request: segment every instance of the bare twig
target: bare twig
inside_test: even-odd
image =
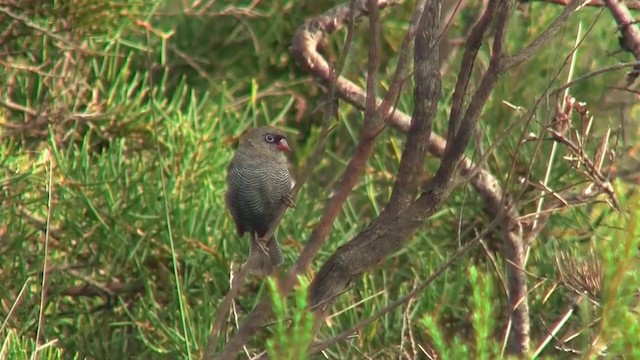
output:
[[[29,28],[55,40],[67,46],[72,49],[85,53],[98,54],[98,53],[89,50],[73,42],[46,28],[41,26],[34,22],[29,18],[20,14],[15,13],[8,8],[0,5],[0,12],[15,20]]]
[[[592,247],[585,257],[577,257],[576,255],[565,252],[560,252],[556,257],[556,266],[560,276],[560,282],[569,288],[577,295],[587,295],[592,302],[599,303],[602,298],[604,273],[602,259],[596,253],[595,249]]]
[[[487,8],[480,18],[472,28],[467,39],[464,53],[458,74],[454,91],[447,138],[447,144],[450,146],[460,124],[461,117],[464,113],[464,109],[463,105],[464,97],[468,90],[469,83],[475,59],[482,42],[482,38],[493,18],[497,2],[488,2]]]
[[[571,87],[579,83],[594,77],[599,76],[606,73],[623,69],[630,67],[640,66],[640,61],[633,62],[629,62],[617,64],[605,67],[588,73],[580,76],[556,88],[549,92],[550,96],[555,96],[566,89]]]
[[[426,2],[426,0],[418,0],[415,5],[415,9],[409,24],[409,28],[403,40],[399,55],[398,62],[388,90],[380,105],[378,110],[381,114],[386,123],[393,112],[401,91],[405,83],[409,70],[408,66],[410,58],[412,45],[420,24]]]
[[[607,6],[606,1],[604,0],[588,0],[584,2],[583,6],[596,7],[603,7]],[[567,6],[573,1],[571,0],[532,0],[535,1],[542,2]],[[628,8],[636,10],[640,10],[640,3],[636,1],[628,1]]]
[[[558,333],[567,322],[574,313],[578,305],[582,301],[582,296],[578,296],[575,300],[572,300],[570,304],[566,308],[564,312],[560,315],[558,319],[549,330],[547,335],[539,344],[534,351],[531,358],[534,359],[538,357],[551,341],[556,337]]]
[[[218,306],[215,319],[209,336],[207,341],[207,345],[204,354],[206,360],[207,354],[215,354],[216,344],[218,336],[227,317],[230,308],[247,278],[252,267],[250,263],[252,260],[250,259],[233,278],[228,292]]]
[[[374,138],[382,129],[382,119],[377,112],[376,101],[377,75],[379,63],[380,31],[380,19],[378,9],[378,0],[368,0],[367,5],[368,14],[371,38],[371,42],[369,47],[366,90],[365,111],[364,125],[365,129],[362,133],[361,141],[367,138]]]

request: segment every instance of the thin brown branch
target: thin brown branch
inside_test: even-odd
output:
[[[462,114],[464,113],[463,105],[464,97],[467,93],[470,79],[473,70],[476,57],[482,43],[482,39],[487,29],[493,18],[498,1],[489,1],[485,10],[479,19],[470,30],[466,41],[465,48],[454,90],[448,128],[447,139],[447,144],[451,145],[460,123]]]
[[[558,94],[571,87],[578,83],[603,74],[610,72],[632,67],[640,66],[640,61],[635,61],[633,62],[629,62],[617,64],[605,67],[588,73],[580,76],[550,91],[549,95],[553,97],[557,96]]]
[[[421,20],[426,0],[417,0],[409,26],[409,28],[403,40],[400,50],[398,62],[388,90],[378,109],[386,123],[390,114],[398,99],[408,73],[408,67],[411,51],[411,47]]]
[[[607,6],[604,0],[589,0],[584,2],[583,6],[596,7],[603,7]],[[571,3],[571,0],[531,0],[533,1],[542,2],[567,6]],[[640,10],[640,2],[634,1],[629,1],[627,6],[631,9]]]
[[[215,354],[217,339],[219,334],[226,319],[232,304],[249,275],[252,265],[249,262],[251,259],[247,263],[243,265],[241,270],[233,278],[229,290],[219,305],[217,311],[211,331],[207,341],[207,343],[203,358],[206,359],[209,354]]]
[[[561,28],[565,26],[570,15],[578,9],[586,0],[572,0],[565,8],[559,16],[531,43],[518,53],[502,60],[502,70],[505,71],[511,68],[519,65],[529,60],[545,46],[547,46],[550,41],[557,33]]]
[[[15,103],[10,100],[6,100],[8,101],[0,101],[0,106],[4,107],[9,110],[17,112],[22,112],[32,117],[36,117],[39,113],[37,111],[25,106]]]
[[[334,193],[325,209],[324,213],[315,229],[312,233],[308,244],[304,249],[301,255],[289,276],[288,280],[281,288],[281,290],[290,290],[296,275],[305,271],[312,259],[319,250],[324,241],[328,235],[331,225],[337,216],[344,202],[363,172],[368,158],[371,153],[375,137],[366,136],[365,133],[374,134],[378,131],[376,122],[369,121],[363,132],[363,136],[358,144],[351,160],[347,166],[342,179],[337,189]],[[363,1],[354,1],[354,8],[355,12],[353,15],[349,14],[354,20],[367,13]],[[383,8],[396,2],[378,1],[378,7]],[[315,52],[315,43],[307,43],[305,51],[310,51]],[[335,78],[336,91],[340,92],[342,78]],[[345,7],[333,9],[336,10],[347,10]],[[360,11],[357,6],[361,6]],[[325,21],[328,19],[321,19],[320,20]],[[348,12],[351,13],[351,7]]]

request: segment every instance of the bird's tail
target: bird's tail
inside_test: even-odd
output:
[[[258,239],[254,238],[251,243],[248,265],[249,264],[251,273],[271,274],[276,267],[283,263],[283,256],[279,245],[274,235],[267,242],[262,239],[262,246],[258,243]]]

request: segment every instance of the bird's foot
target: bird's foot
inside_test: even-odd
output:
[[[295,208],[295,203],[290,195],[284,195],[282,199],[282,200],[287,206],[291,208]]]
[[[261,251],[269,258],[268,245],[270,241],[270,240],[265,238],[256,236],[256,242],[260,250]]]

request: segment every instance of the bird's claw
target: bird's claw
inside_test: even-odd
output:
[[[256,237],[256,242],[260,250],[268,257],[269,257],[269,254],[267,248],[270,240],[260,237]]]
[[[295,208],[295,203],[290,195],[284,195],[282,200],[287,206],[291,208]]]

